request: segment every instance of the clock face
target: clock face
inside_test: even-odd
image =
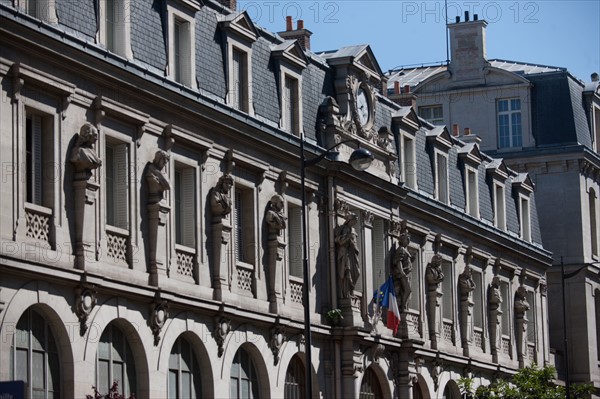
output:
[[[362,87],[358,89],[356,100],[356,103],[359,122],[364,125],[369,121],[370,109],[370,105],[368,100],[366,91]]]

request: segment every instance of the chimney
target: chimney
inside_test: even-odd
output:
[[[286,16],[286,31],[278,32],[281,37],[287,40],[298,40],[299,45],[305,50],[310,50],[310,37],[312,34],[312,32],[304,28],[304,20],[297,20],[297,28],[295,31],[293,28],[293,21],[291,16]]]
[[[237,0],[218,0],[219,3],[223,6],[228,8],[233,11],[236,11],[237,9]]]
[[[477,15],[474,15],[474,19],[470,21],[469,12],[465,10],[464,21],[460,23],[460,17],[456,17],[456,22],[448,25],[450,40],[450,62],[449,69],[452,74],[453,80],[458,81],[467,81],[483,78],[483,69],[488,65],[487,61],[486,46],[486,32],[487,22],[484,20],[479,20]]]
[[[465,128],[464,131],[464,135],[458,138],[464,142],[467,143],[475,143],[480,145],[482,141],[480,137],[475,134],[473,134],[471,128]],[[458,125],[456,124],[454,125],[453,126],[453,134],[454,132],[454,127],[456,127],[456,131],[458,132]]]
[[[600,75],[596,72],[595,72],[591,74],[591,80],[592,82],[596,82],[600,81]]]
[[[401,94],[400,83],[399,81],[395,81],[394,84],[394,94],[396,95]]]
[[[452,135],[456,137],[458,137],[460,133],[459,125],[457,124],[453,124],[452,127]]]
[[[410,85],[404,85],[403,89],[403,93],[407,94],[411,92]]]

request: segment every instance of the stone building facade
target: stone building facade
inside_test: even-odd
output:
[[[458,138],[479,143],[487,154],[504,160],[509,167],[529,174],[536,187],[537,209],[544,247],[552,252],[554,266],[548,272],[550,307],[550,342],[557,355],[557,364],[560,378],[565,379],[565,342],[563,314],[566,318],[570,382],[592,382],[600,388],[600,303],[597,295],[600,291],[599,271],[600,261],[598,224],[600,155],[600,87],[598,73],[592,73],[590,82],[584,82],[573,76],[564,68],[487,58],[485,41],[487,24],[484,20],[471,20],[465,19],[449,25],[451,56],[450,64],[394,71],[388,75],[388,92],[396,102],[413,104],[420,115],[433,123],[449,125]],[[565,269],[566,312],[562,306],[561,261]]]
[[[330,398],[416,398],[459,397],[456,379],[472,375],[478,384],[509,375],[525,364],[550,362],[545,271],[552,260],[541,244],[534,187],[527,174],[517,172],[480,151],[479,144],[454,138],[446,128],[432,125],[378,91],[386,81],[369,46],[352,46],[316,55],[308,49],[309,30],[288,26],[287,39],[256,26],[246,14],[212,1],[1,1],[0,8],[1,141],[0,220],[0,381],[25,381],[26,397],[85,397],[95,385],[104,393],[115,379],[123,391],[141,398],[288,398],[304,396],[305,352],[311,350],[315,397]],[[403,319],[396,335],[385,327],[383,316],[369,311],[373,293],[392,273]],[[309,279],[303,277],[300,148],[302,140],[308,159],[339,143],[339,154],[306,169]],[[368,171],[356,172],[345,163],[358,143],[376,158]],[[305,347],[303,284],[309,284],[312,348]]]

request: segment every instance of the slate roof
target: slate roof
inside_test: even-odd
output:
[[[226,94],[226,74],[223,56],[223,36],[218,22],[232,20],[239,14],[221,15],[228,12],[214,2],[206,1],[199,11],[195,13],[196,78],[199,93],[215,102],[224,103]],[[357,45],[319,53],[306,51],[308,65],[302,72],[303,123],[306,137],[318,143],[316,127],[319,106],[327,96],[335,96],[334,78],[336,72],[328,64],[328,60],[352,59],[368,54],[370,65],[379,71],[379,67],[368,45]],[[143,68],[149,74],[164,80],[164,72],[167,56],[165,40],[164,10],[159,3],[152,0],[133,1],[131,40],[134,59],[123,68]],[[254,119],[277,129],[280,117],[279,92],[272,54],[273,49],[282,50],[290,44],[278,35],[256,26],[257,39],[252,45],[253,97],[255,113]],[[54,30],[62,29],[67,33],[62,40],[68,41],[70,35],[84,40],[90,48],[99,49],[94,38],[95,16],[92,8],[82,5],[75,6],[73,0],[55,0],[60,23]],[[433,166],[433,151],[427,140],[428,134],[439,134],[440,129],[420,119],[420,128],[416,131],[417,169],[418,195],[433,198],[435,185]],[[470,146],[452,136],[452,147],[448,149],[449,193],[450,204],[441,206],[448,206],[463,212],[466,205],[463,180],[464,167],[458,153],[470,149]],[[384,126],[397,133],[393,128],[393,119],[408,116],[412,111],[410,107],[401,107],[385,97],[378,95],[375,131]],[[486,177],[486,165],[494,161],[488,157],[478,167],[479,190],[481,221],[493,226],[493,206],[489,187]],[[394,72],[394,76],[412,85],[434,74],[446,70],[444,64]],[[519,230],[515,201],[511,201],[511,185],[507,180],[506,201],[508,230],[517,235]],[[563,79],[556,81],[551,78],[558,73],[567,75],[563,70],[554,72],[547,84],[552,88],[555,84],[562,92],[573,93],[573,101],[581,100],[581,89]],[[533,224],[534,244],[542,245],[538,226]],[[537,104],[540,110],[544,110],[546,98],[540,97]],[[10,4],[0,0],[1,8],[11,8]],[[538,216],[532,208],[532,222]],[[163,83],[171,89],[177,85]],[[524,68],[530,71],[537,70],[533,68]]]

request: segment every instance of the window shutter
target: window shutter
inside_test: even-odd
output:
[[[288,248],[289,268],[289,272],[291,276],[302,278],[303,276],[303,256],[301,220],[301,207],[289,207],[288,212],[288,231],[289,237]]]
[[[528,325],[527,330],[527,341],[534,343],[536,342],[536,331],[535,308],[535,294],[531,291],[527,291],[527,295],[526,297],[529,304],[529,308],[527,312]]]
[[[183,227],[182,231],[183,235],[182,240],[182,244],[189,247],[196,247],[195,230],[196,226],[195,205],[195,172],[193,168],[185,168],[182,172],[181,180],[182,184],[182,199],[181,203],[182,211],[182,219]]]
[[[192,60],[191,59],[191,52],[190,33],[191,27],[189,21],[180,25],[181,30],[180,34],[181,46],[180,52],[181,60],[181,77],[182,83],[187,85],[191,85],[192,80],[191,71]]]
[[[242,205],[243,205],[242,199],[242,195],[241,191],[237,190],[235,192],[235,203],[234,218],[235,234],[236,256],[236,261],[243,261],[243,229]]]
[[[242,87],[243,83],[242,74],[242,56],[241,52],[237,50],[233,50],[232,81],[233,79],[231,90],[232,105],[236,108],[241,110],[243,107],[241,100],[242,100]]]
[[[510,319],[511,317],[510,306],[509,306],[511,299],[509,295],[509,286],[506,282],[502,282],[501,285],[502,304],[501,305],[502,312],[501,323],[501,330],[503,335],[510,335]]]
[[[451,262],[443,261],[442,267],[444,278],[442,282],[442,291],[443,295],[442,308],[442,314],[444,319],[454,320],[453,299],[453,279],[452,272],[453,266]]]
[[[33,200],[35,204],[42,205],[42,139],[42,118],[38,115],[32,115],[32,138],[33,160],[32,158],[33,166]]]
[[[482,274],[477,272],[473,272],[472,276],[475,283],[475,289],[473,292],[474,309],[473,318],[474,327],[478,327],[483,328],[483,316],[482,312],[483,308],[482,291]]]
[[[129,225],[128,220],[128,214],[129,202],[128,197],[129,183],[128,160],[128,144],[119,144],[114,147],[114,165],[115,171],[114,189],[115,201],[114,205],[115,209],[115,225],[120,228],[127,229]]]

